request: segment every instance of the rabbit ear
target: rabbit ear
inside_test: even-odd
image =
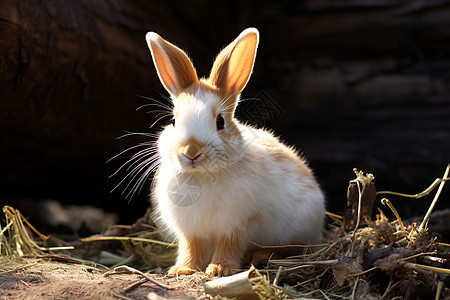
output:
[[[146,39],[149,48],[160,79],[167,91],[173,95],[176,96],[183,90],[194,83],[198,81],[197,73],[192,63],[184,51],[172,44],[166,41],[160,36],[153,32],[147,32]]]
[[[256,52],[259,40],[259,31],[255,28],[248,28],[241,33],[235,40],[220,52],[215,61],[212,68],[209,80],[211,83],[220,89],[222,93],[229,96],[238,94],[243,90],[247,83],[251,74],[256,56]]]

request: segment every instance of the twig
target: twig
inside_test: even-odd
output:
[[[450,178],[437,178],[428,188],[421,192],[417,194],[408,194],[396,192],[388,191],[379,191],[378,190],[377,195],[386,194],[394,195],[409,198],[413,198],[418,199],[423,197],[427,195],[433,191],[436,187],[439,184],[450,180]]]
[[[129,237],[109,236],[99,236],[101,237],[96,237],[84,238],[80,239],[80,241],[85,242],[106,241],[114,240],[117,241],[128,241],[145,242],[157,244],[170,247],[171,246],[175,246],[174,244],[152,239],[141,238],[135,237]]]
[[[439,282],[438,280],[438,283],[436,293],[435,300],[439,300],[441,294],[444,287],[444,282],[440,280]]]
[[[429,261],[432,262],[436,262],[442,264],[446,263],[447,261],[447,259],[438,257],[428,256],[429,255],[425,256],[424,255],[424,259]]]
[[[24,280],[20,280],[21,283],[28,287],[30,287],[30,285],[26,282]]]
[[[307,264],[302,264],[304,265],[299,265],[294,267],[288,268],[285,269],[286,272],[292,271],[305,268],[312,267],[315,265]]]
[[[330,300],[330,299],[325,293],[325,291],[324,293],[321,289],[317,290],[325,297],[323,298]]]
[[[278,270],[274,279],[273,284],[274,285],[276,286],[278,282],[280,276],[283,268],[283,266],[279,266]]]
[[[45,244],[50,238],[50,236],[47,236],[39,232],[20,212],[20,211],[9,206],[5,206],[2,211],[6,214],[5,215],[7,214],[7,210],[11,215],[17,214],[21,219],[23,221],[27,224],[29,228],[37,234],[44,242]]]
[[[26,253],[27,252],[35,254],[39,251],[35,250],[40,248],[29,235],[27,231],[23,222],[23,218],[18,210],[6,205],[3,208],[3,212],[5,215],[7,222],[11,221],[13,225],[13,231],[15,246],[15,250],[21,257],[24,253],[23,249],[26,249]]]
[[[356,291],[357,286],[360,279],[359,276],[356,280],[352,290],[351,299],[355,299]]]
[[[257,243],[252,241],[251,243],[263,249],[268,248],[301,248],[320,247],[324,247],[330,245],[328,244],[309,244],[299,245],[301,244],[293,245],[272,245],[274,246],[261,245]]]
[[[343,224],[343,217],[339,215],[326,211],[325,214],[335,222],[338,224]]]
[[[339,215],[326,211],[325,214],[330,217],[333,218],[333,217],[340,220],[343,220],[343,216]]]
[[[310,265],[331,265],[335,264],[338,260],[336,259],[328,260],[316,261],[300,262],[296,260],[280,259],[276,259],[278,260],[271,260],[270,262],[274,264],[278,264],[284,266],[284,267],[292,265],[297,265],[300,263],[302,263]]]
[[[126,288],[125,289],[125,290],[123,291],[128,292],[145,283],[148,281],[146,278],[144,278],[140,280],[131,284]]]
[[[404,261],[414,258],[425,255],[433,255],[437,253],[436,251],[431,251],[433,252],[428,252],[420,253],[410,256],[400,259],[402,261]]]
[[[319,278],[320,278],[329,271],[329,268],[325,268],[325,270],[320,274],[314,277],[300,283],[295,284],[297,285],[292,286],[292,288],[296,288],[298,286],[304,286],[305,284],[318,279]]]
[[[114,291],[112,291],[112,294],[116,297],[120,299],[127,300],[132,300],[132,298],[127,297],[118,293]]]
[[[448,269],[437,267],[430,266],[407,262],[401,261],[400,263],[405,267],[416,270],[427,270],[441,273],[450,274],[450,269]]]
[[[416,254],[411,256],[400,259],[400,261],[405,261],[414,258],[424,255],[436,254],[436,252],[432,251],[434,252],[429,252]],[[374,270],[379,269],[379,267],[377,266],[375,266],[362,272],[349,275],[349,277],[354,277],[358,276],[363,275]]]
[[[422,222],[419,227],[418,231],[420,232],[424,230],[427,227],[425,227],[428,222],[430,215],[433,210],[436,203],[441,193],[447,179],[448,179],[448,175],[450,170],[450,164],[448,164],[443,177],[442,181],[441,181],[437,192],[434,198],[432,203],[429,208]]]
[[[381,202],[383,205],[387,205],[389,207],[396,217],[399,223],[401,230],[401,231],[405,231],[405,228],[400,216],[399,215],[397,211],[390,201],[387,198],[383,198],[381,201]]]
[[[11,229],[9,229],[13,224],[12,220],[8,220],[6,225],[0,232],[0,239],[1,237],[0,244],[0,255],[4,254],[7,255],[11,255],[13,251],[12,250],[10,244],[4,234],[8,229],[8,231]],[[0,229],[1,227],[1,221],[0,223]]]
[[[153,279],[142,272],[136,269],[132,268],[128,266],[119,266],[110,271],[104,273],[104,276],[108,276],[116,274],[119,274],[130,273],[139,275],[148,281],[160,287],[165,289],[170,290],[174,289],[174,287],[161,283]]]
[[[349,275],[349,277],[354,277],[366,274],[367,273],[374,270],[379,269],[379,267],[377,266],[375,266],[362,272]]]
[[[0,235],[3,235],[13,224],[11,220],[9,223],[8,221],[8,224],[0,231]],[[1,227],[1,223],[0,225]]]
[[[24,269],[34,266],[38,264],[38,262],[34,262],[36,263],[32,263],[24,266],[19,266],[13,269],[5,271],[0,272],[0,274],[12,273],[13,272]]]
[[[354,231],[353,232],[352,240],[353,240],[350,257],[351,256],[352,258],[354,251],[354,250],[356,243],[356,235],[358,227],[359,227],[361,210],[362,193],[360,183],[358,180],[356,182],[357,184],[359,196],[358,201],[358,211],[357,220]]]
[[[396,286],[402,282],[403,281],[397,281],[396,283],[392,284],[392,278],[391,276],[388,286],[383,294],[380,298],[380,300],[384,299]]]
[[[73,250],[76,248],[73,246],[57,246],[55,247],[39,247],[40,250],[45,251],[51,251],[68,250]]]

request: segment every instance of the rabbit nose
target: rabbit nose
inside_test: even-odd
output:
[[[187,143],[185,147],[183,149],[182,154],[188,158],[192,160],[196,159],[197,158],[201,155],[202,150],[202,146],[201,145],[196,139],[192,138],[190,138]]]

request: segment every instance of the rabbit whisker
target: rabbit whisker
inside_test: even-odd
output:
[[[145,180],[147,180],[149,176],[158,165],[159,167],[159,160],[152,157],[143,163],[141,167],[138,166],[130,173],[131,177],[129,175],[129,182],[122,192],[123,195],[128,190],[126,197],[131,199],[138,190],[141,191],[144,185]],[[141,172],[145,169],[144,173]]]
[[[132,188],[132,190],[125,196],[131,198],[134,196],[136,192],[139,193],[141,192],[144,185],[144,181],[148,179],[149,175],[153,172],[155,168],[159,166],[159,162],[154,162],[156,163],[151,164],[148,168],[140,177],[137,181]]]
[[[139,106],[136,110],[137,111],[138,111],[145,107],[155,107],[163,109],[166,111],[168,111],[172,110],[172,107],[169,106],[164,104],[158,103],[150,103]]]
[[[145,113],[148,114],[152,114],[159,113],[155,116],[157,117],[163,114],[169,114],[173,113],[171,111],[163,110],[152,110]]]
[[[153,106],[156,107],[161,108],[167,111],[172,109],[168,106],[164,104],[156,103],[149,103],[147,104],[142,105],[137,108],[136,107],[136,111],[138,111],[145,107]]]
[[[145,167],[150,166],[150,169],[153,171],[154,168],[159,165],[159,156],[158,154],[154,154],[152,155],[146,159],[137,166],[135,166],[133,170],[126,175],[114,188],[112,191],[116,190],[119,186],[121,186],[126,180],[130,180],[126,186],[123,190],[121,194],[123,195],[128,189],[129,187],[134,181],[136,177]]]
[[[157,152],[157,149],[154,147],[151,147],[141,150],[133,155],[128,161],[129,162],[139,159],[143,156],[149,154],[153,154]]]
[[[158,92],[159,95],[165,100],[171,104],[173,103],[171,98],[166,96],[165,94]]]
[[[165,108],[168,110],[172,110],[172,100],[164,95],[160,93],[159,94],[160,96],[170,104],[167,104],[163,102],[153,98],[140,95],[137,95],[140,97],[147,100],[150,100],[157,103],[153,103],[145,104],[138,108],[137,110],[143,108],[143,107],[159,105],[159,107],[164,108]]]
[[[254,97],[252,98],[250,98],[240,99],[239,102],[252,101],[264,101],[258,98]]]
[[[115,155],[111,158],[106,161],[106,163],[108,163],[115,159],[121,155],[129,151],[138,147],[147,146],[151,145],[149,144],[151,143],[140,143],[140,144],[133,146],[130,147],[124,150],[118,154]]]
[[[125,134],[116,138],[117,139],[122,139],[122,138],[135,135],[148,137],[152,138],[156,138],[159,136],[156,134],[148,133],[132,132],[125,131]]]
[[[148,128],[153,128],[154,125],[161,120],[169,116],[172,116],[171,112],[170,114],[167,114],[160,117],[155,121],[154,121],[150,127]]]
[[[220,104],[219,109],[224,112],[227,112],[232,113],[235,107],[234,103],[232,103],[227,104],[227,103],[226,101],[225,101]],[[228,105],[225,106],[224,106],[226,104]]]
[[[130,159],[119,167],[113,174],[108,177],[111,178],[120,172],[123,168],[127,167],[126,171],[127,171],[141,159],[143,158],[132,158]],[[152,152],[147,152],[149,153],[143,153],[138,156],[140,156],[152,154]]]

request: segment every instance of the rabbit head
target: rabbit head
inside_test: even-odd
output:
[[[165,127],[158,140],[158,150],[163,164],[170,165],[178,172],[194,172],[205,171],[214,173],[228,168],[238,161],[243,152],[247,138],[240,125],[234,118],[234,114],[241,92],[247,84],[253,68],[259,39],[259,32],[254,28],[250,28],[243,31],[236,39],[220,52],[213,65],[209,78],[205,79],[198,79],[196,71],[190,59],[181,49],[163,39],[157,33],[149,32],[146,37],[159,78],[166,90],[170,93],[173,106],[173,119],[172,124]]]

